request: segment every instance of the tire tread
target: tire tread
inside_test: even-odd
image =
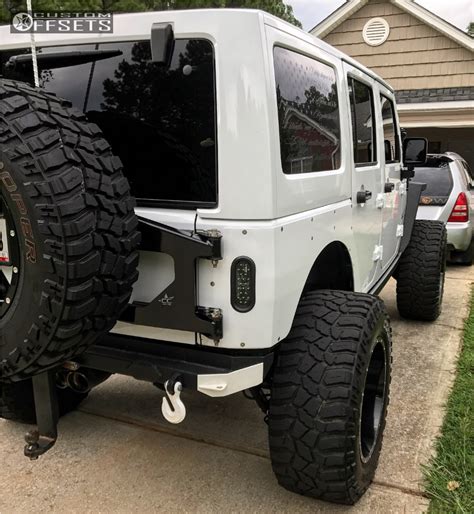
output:
[[[440,280],[444,280],[444,273],[446,257],[446,244],[447,238],[445,224],[438,221],[416,220],[413,229],[410,241],[402,256],[398,265],[396,275],[397,281],[396,294],[398,311],[402,317],[415,320],[430,321],[436,320],[441,311],[442,299],[442,288],[440,288]]]
[[[42,258],[49,263],[50,272],[43,284],[41,314],[33,320],[26,339],[13,351],[3,352],[0,361],[0,375],[3,380],[20,380],[51,368],[81,353],[102,334],[111,329],[120,314],[126,307],[137,277],[139,233],[137,229],[138,224],[128,183],[123,174],[121,162],[112,152],[97,126],[88,122],[85,116],[68,102],[48,93],[18,82],[0,79],[0,159],[19,167],[26,178],[23,187],[34,206],[34,212],[29,215],[36,220],[44,241],[45,252]]]
[[[383,302],[378,298],[364,294],[329,290],[308,293],[301,299],[290,334],[282,343],[274,372],[269,413],[269,440],[273,469],[280,484],[291,491],[329,501],[348,504],[353,504],[363,495],[371,481],[373,473],[361,483],[354,475],[355,463],[354,445],[356,427],[353,419],[359,403],[355,393],[363,377],[363,371],[360,365],[360,356],[368,354],[371,331],[382,315],[388,335],[388,345],[391,346],[391,331]],[[374,473],[379,458],[376,454],[371,464]],[[385,422],[384,415],[381,428],[382,433]]]

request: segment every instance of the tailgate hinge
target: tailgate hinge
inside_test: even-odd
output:
[[[217,344],[223,336],[223,317],[221,308],[197,305],[197,263],[199,259],[208,259],[215,268],[219,260],[223,260],[221,247],[222,235],[216,230],[209,230],[196,233],[186,233],[169,226],[146,219],[139,218],[142,237],[140,250],[145,251],[165,253],[174,259],[175,279],[165,290],[161,292],[150,302],[135,302],[126,312],[122,320],[141,325],[199,333],[211,339]]]

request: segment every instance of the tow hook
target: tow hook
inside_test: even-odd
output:
[[[181,382],[172,379],[167,381],[164,385],[165,392],[165,396],[162,401],[162,414],[167,421],[174,424],[179,424],[186,418],[186,408],[180,397],[183,387]]]

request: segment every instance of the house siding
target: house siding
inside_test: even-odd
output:
[[[372,0],[322,39],[369,67],[389,82],[395,89],[402,90],[433,88],[474,87],[474,54],[468,50],[389,2],[381,0]],[[363,41],[362,30],[366,22],[373,17],[384,17],[390,26],[390,33],[386,42],[379,46],[373,47],[368,45]]]

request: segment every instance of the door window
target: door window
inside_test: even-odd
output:
[[[376,150],[375,123],[373,93],[371,87],[353,78],[349,77],[349,86],[351,113],[352,128],[353,134],[354,160],[356,166],[367,166],[376,163],[377,159]]]
[[[393,102],[385,96],[381,95],[381,106],[383,125],[384,142],[385,162],[389,163],[400,162],[400,153],[398,133]]]

